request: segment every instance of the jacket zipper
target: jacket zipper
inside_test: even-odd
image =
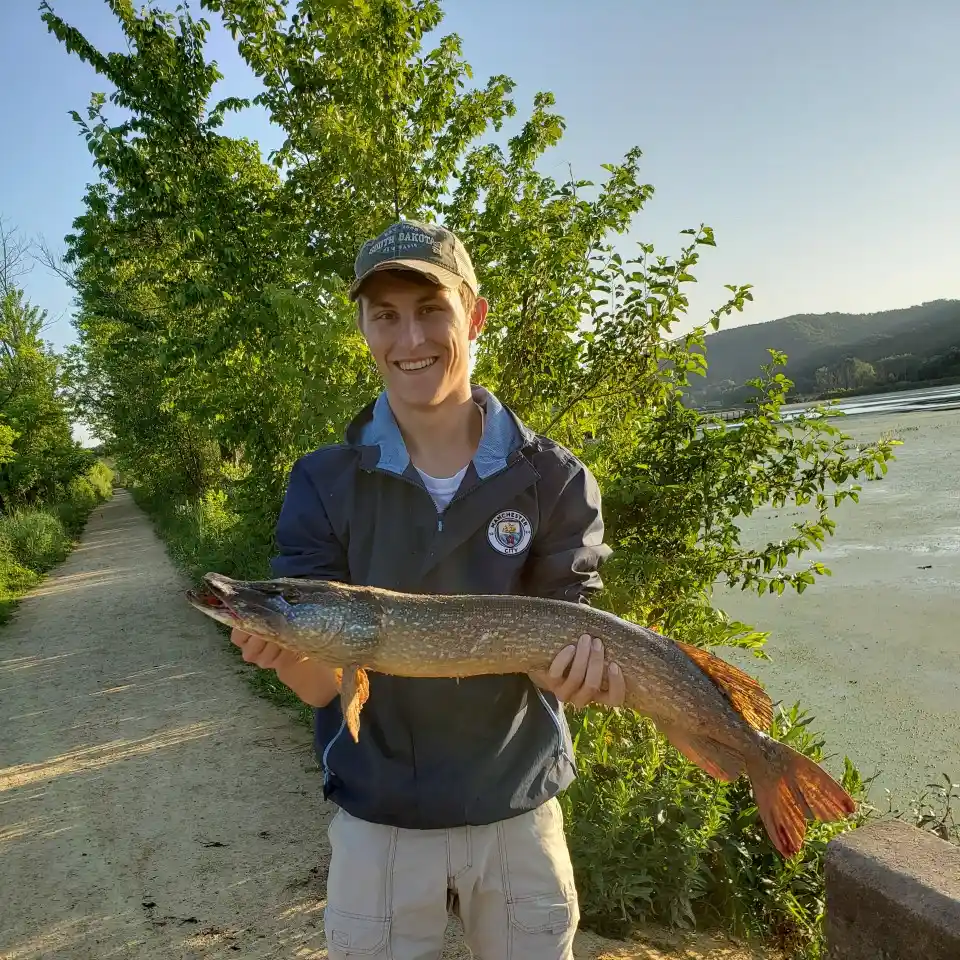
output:
[[[442,532],[443,528],[443,518],[445,514],[453,504],[467,497],[471,493],[493,478],[498,476],[513,468],[519,461],[521,454],[515,453],[508,458],[504,467],[484,479],[480,480],[466,491],[455,494],[442,511],[438,512],[438,524],[437,528],[438,532]]]
[[[438,512],[437,532],[443,532],[443,516],[453,503],[466,498],[473,490],[477,489],[487,481],[515,467],[522,458],[521,451],[515,451],[507,460],[505,466],[484,480],[480,480],[465,492],[455,494],[444,509]],[[562,722],[550,707],[539,687],[535,687],[539,699],[556,729],[559,758],[566,755],[569,762],[575,766],[575,760],[566,751]],[[368,468],[369,473],[378,472],[400,479],[430,496],[424,485],[403,475],[384,470],[378,467]],[[325,770],[325,778],[329,776],[327,764],[328,754],[345,727],[345,721],[328,744],[323,754],[323,762]]]

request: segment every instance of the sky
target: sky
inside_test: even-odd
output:
[[[444,0],[440,33],[459,33],[477,84],[501,72],[516,80],[517,126],[524,121],[537,90],[553,91],[567,134],[540,166],[544,173],[601,179],[603,162],[616,162],[635,144],[644,151],[641,176],[655,187],[654,197],[636,219],[628,241],[651,241],[661,253],[676,254],[682,229],[708,223],[716,231],[717,249],[705,248],[691,297],[690,322],[701,322],[725,297],[724,283],[753,283],[754,302],[725,324],[765,321],[797,313],[870,312],[960,296],[960,75],[956,67],[960,6],[955,0],[808,2],[660,0]],[[37,0],[0,0],[0,218],[30,237],[42,236],[59,250],[96,172],[69,110],[84,112],[92,91],[109,91],[100,77],[60,45],[40,20]],[[45,334],[58,348],[73,341],[70,290],[38,264],[24,283],[30,298],[54,318]],[[105,0],[52,0],[52,6],[102,50],[121,50],[121,34]],[[226,75],[214,96],[253,96],[259,87],[214,14],[204,14],[195,0],[190,8],[213,23],[209,55]],[[280,141],[264,114],[253,110],[229,121],[227,132],[257,140],[265,154]],[[172,11],[176,0],[159,0]]]

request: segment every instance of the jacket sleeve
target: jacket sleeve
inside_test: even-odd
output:
[[[349,582],[349,567],[346,551],[336,535],[321,494],[305,460],[301,458],[292,467],[284,500],[275,529],[275,537],[278,553],[271,561],[272,574],[277,577],[304,577]]]
[[[544,486],[544,509],[532,547],[526,573],[527,592],[536,596],[586,603],[603,585],[598,571],[601,564],[612,552],[603,540],[604,533],[599,486],[589,470],[570,456],[555,469],[560,478]]]

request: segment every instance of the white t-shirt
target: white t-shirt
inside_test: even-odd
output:
[[[467,471],[469,463],[453,476],[448,478],[438,478],[431,476],[416,468],[423,481],[425,486],[436,504],[438,512],[442,512],[456,493]],[[485,428],[485,415],[482,407],[477,404],[481,417],[481,436]]]
[[[444,509],[456,493],[469,465],[465,466],[453,476],[448,478],[438,478],[430,476],[417,468],[426,488],[433,498],[439,513]]]

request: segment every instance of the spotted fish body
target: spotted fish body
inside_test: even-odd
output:
[[[362,707],[369,694],[366,671],[410,677],[460,677],[546,670],[560,651],[584,634],[602,639],[606,661],[619,664],[626,688],[625,706],[651,719],[677,749],[716,779],[733,780],[745,773],[750,777],[768,834],[785,857],[801,848],[809,815],[831,821],[854,811],[853,800],[819,765],[767,735],[773,712],[771,700],[755,680],[714,655],[589,606],[551,599],[500,595],[419,595],[324,581],[287,578],[247,583],[208,573],[204,592],[190,592],[190,602],[209,616],[272,641],[342,671],[341,696],[348,728],[358,738]]]

